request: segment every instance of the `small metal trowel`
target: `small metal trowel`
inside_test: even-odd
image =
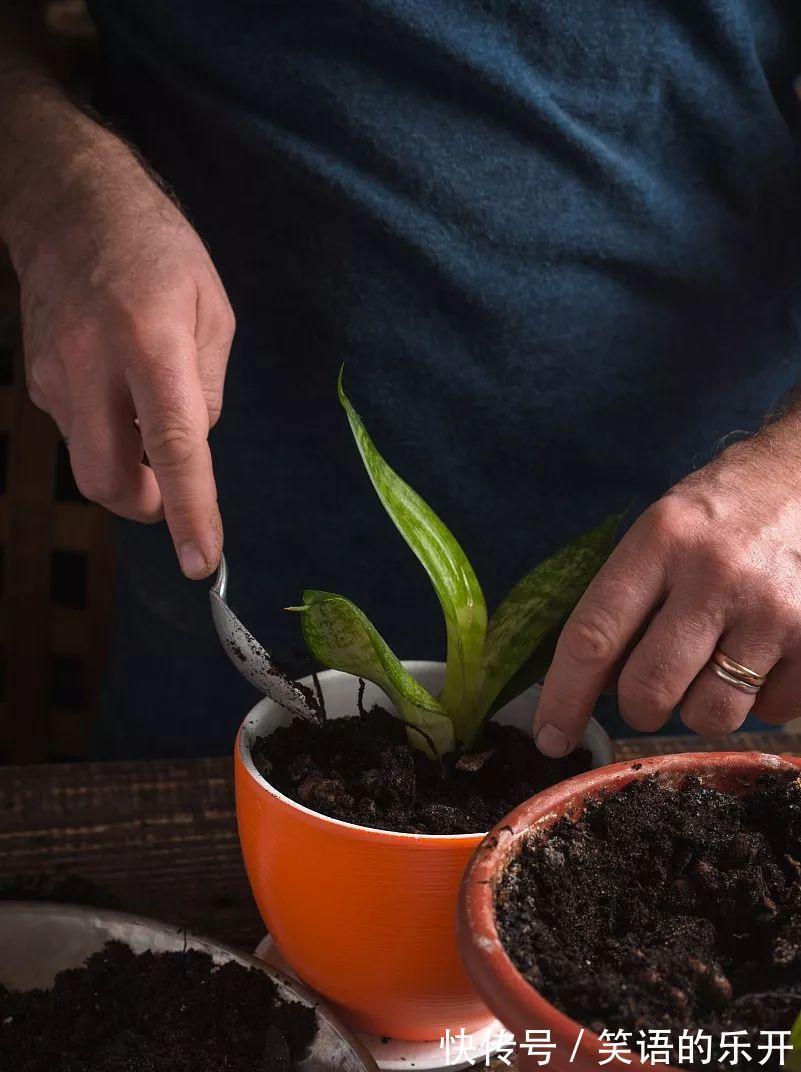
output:
[[[324,717],[319,701],[313,690],[289,678],[273,661],[270,655],[241,622],[226,601],[228,581],[228,566],[222,554],[213,586],[210,591],[210,600],[212,617],[221,644],[236,668],[255,688],[292,713],[314,721],[321,721]]]

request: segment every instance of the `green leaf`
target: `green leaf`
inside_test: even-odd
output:
[[[619,519],[616,515],[608,518],[594,530],[581,536],[538,565],[521,579],[509,593],[492,616],[489,624],[484,659],[484,674],[478,706],[479,712],[487,712],[501,691],[532,657],[545,639],[569,614],[611,551]],[[535,660],[534,665],[539,670],[540,661]]]
[[[490,718],[498,711],[532,686],[542,682],[550,666],[560,634],[566,619],[562,619],[556,627],[548,632],[529,659],[512,676],[495,697],[488,710],[486,718]]]
[[[410,745],[429,754],[444,755],[454,749],[453,726],[438,701],[408,673],[369,620],[358,607],[344,597],[323,591],[307,590],[303,596],[303,606],[288,608],[302,614],[302,627],[307,646],[316,659],[324,665],[371,681],[381,688],[393,702],[409,727],[407,731]]]
[[[384,507],[399,531],[428,573],[443,610],[447,633],[447,663],[446,678],[440,701],[452,721],[457,737],[463,740],[473,721],[473,710],[481,677],[481,662],[487,626],[486,605],[481,587],[463,549],[443,522],[415,491],[397,475],[378,452],[344,391],[340,371],[338,393],[366,469]]]
[[[801,1072],[801,1014],[799,1014],[792,1028],[790,1038],[792,1046],[792,1050],[788,1055],[784,1063],[783,1067],[791,1072]]]

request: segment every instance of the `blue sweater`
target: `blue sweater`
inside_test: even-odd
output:
[[[138,146],[173,189],[211,250],[239,319],[222,421],[212,438],[235,608],[274,654],[298,670],[301,641],[297,621],[280,611],[310,585],[355,598],[403,657],[441,657],[445,630],[426,578],[386,518],[364,475],[335,396],[336,367],[345,360],[349,391],[383,454],[443,516],[471,556],[491,606],[533,562],[614,510],[636,514],[735,433],[752,432],[798,376],[801,254],[798,104],[791,81],[801,66],[801,8],[790,0],[207,0],[91,0],[104,51],[98,104]],[[119,617],[100,751],[120,755],[220,751],[253,696],[213,646],[204,587],[181,581],[164,527],[121,529]]]

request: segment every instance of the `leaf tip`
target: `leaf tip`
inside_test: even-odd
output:
[[[283,608],[285,612],[302,613],[307,612],[310,608],[308,604],[303,604],[301,605],[287,606]]]

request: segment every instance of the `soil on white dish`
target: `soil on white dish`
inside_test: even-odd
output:
[[[51,989],[14,993],[0,985],[0,1068],[15,1072],[254,1072],[291,1072],[306,1055],[316,1032],[316,1012],[301,1003],[282,1001],[271,978],[263,972],[231,962],[216,968],[208,954],[196,951],[136,955],[124,944],[111,942],[82,967],[60,973]]]

